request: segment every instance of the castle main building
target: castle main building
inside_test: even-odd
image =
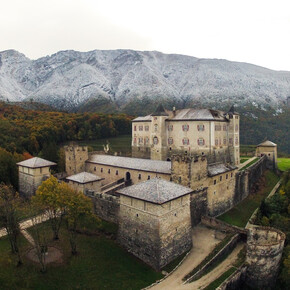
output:
[[[155,112],[144,117],[137,117],[132,122],[132,153],[133,157],[149,158],[156,160],[170,160],[173,154],[184,153],[192,154],[207,155],[209,163],[222,162],[226,162],[237,166],[240,162],[239,141],[239,114],[235,112],[233,107],[227,112],[208,109],[186,109],[169,111],[164,109],[162,105],[159,105]]]

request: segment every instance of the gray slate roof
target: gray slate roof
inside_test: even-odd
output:
[[[187,187],[182,186],[172,182],[167,181],[163,179],[157,178],[153,179],[149,180],[118,190],[117,193],[127,196],[146,201],[157,204],[162,204],[190,193],[194,191]]]
[[[223,121],[227,121],[227,120],[224,115],[225,113],[221,111],[208,109],[184,109],[180,110],[176,110],[175,115],[174,115],[172,111],[166,111],[166,112],[169,116],[167,120],[170,121],[178,121],[193,120],[191,121],[198,120],[202,120]],[[150,121],[151,121],[153,114],[143,117],[139,117],[134,119],[133,122]]]
[[[82,172],[68,177],[66,177],[66,179],[71,181],[83,184],[96,181],[98,181],[104,179],[100,177],[90,173],[86,172]]]
[[[256,146],[258,147],[262,146],[269,147],[274,147],[278,145],[268,140],[264,142],[263,142]]]
[[[223,164],[215,164],[213,165],[209,165],[208,168],[208,174],[209,176],[213,176],[224,173],[230,171],[231,171],[237,168],[237,167],[229,165]]]
[[[37,157],[35,157],[24,161],[22,161],[16,164],[19,166],[27,167],[32,168],[36,168],[47,167],[56,165],[56,163]]]
[[[161,161],[146,159],[133,158],[107,155],[100,155],[96,154],[91,156],[87,162],[105,165],[111,166],[131,169],[158,173],[171,174],[171,162],[165,161]]]

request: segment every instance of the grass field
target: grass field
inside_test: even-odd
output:
[[[104,147],[102,147],[108,143],[106,142],[109,142],[111,151],[114,152],[121,152],[125,155],[127,155],[131,153],[131,140],[132,136],[130,135],[123,135],[121,136],[103,139],[84,141],[78,142],[79,145],[83,145],[91,147],[92,152],[93,151],[100,151],[104,149]]]
[[[290,170],[290,158],[278,158],[277,161],[278,167],[281,171],[285,171]]]
[[[10,252],[9,242],[7,238],[0,238],[0,288],[3,289],[73,289],[140,289],[149,285],[164,276],[160,272],[156,272],[148,266],[127,252],[118,245],[114,239],[106,238],[103,234],[95,235],[79,235],[77,240],[79,252],[76,256],[71,256],[69,242],[66,232],[62,228],[59,241],[52,241],[50,245],[62,249],[64,255],[62,264],[52,264],[48,266],[47,273],[42,274],[38,266],[24,257],[24,264],[20,267],[15,266],[16,261],[14,256]],[[22,249],[24,253],[30,246],[23,242]],[[105,225],[107,229],[111,226]],[[116,228],[112,227],[114,233]],[[44,227],[48,225],[41,225]]]
[[[259,206],[261,202],[271,191],[278,181],[279,177],[272,172],[272,171],[267,170],[262,177],[264,186],[261,186],[256,194],[251,194],[236,206],[227,212],[217,218],[228,223],[241,227],[245,227],[248,221],[252,214]]]

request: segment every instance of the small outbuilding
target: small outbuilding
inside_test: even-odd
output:
[[[101,180],[105,179],[96,175],[86,172],[82,172],[68,177],[66,177],[66,180],[71,187],[76,190],[84,193],[88,190],[99,192],[101,191]]]
[[[274,143],[268,140],[257,145],[256,150],[256,156],[259,157],[266,155],[268,160],[267,166],[272,169],[277,169],[277,144]]]
[[[17,163],[18,167],[19,175],[19,190],[20,194],[22,194],[27,197],[31,197],[36,191],[43,181],[50,177],[50,167],[57,165],[55,163],[38,157],[34,157],[24,161]]]
[[[190,196],[192,189],[159,178],[155,178],[129,187],[124,188],[117,191],[120,195],[120,206],[119,221],[118,240],[127,250],[157,270],[159,270],[177,257],[191,248],[192,244],[191,222],[190,209]]]

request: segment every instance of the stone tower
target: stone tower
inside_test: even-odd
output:
[[[41,158],[36,157],[17,163],[19,174],[19,192],[26,197],[30,197],[35,194],[36,191],[43,181],[50,177],[50,167],[56,165],[56,163],[48,161]]]
[[[248,264],[246,276],[246,283],[250,286],[255,289],[271,289],[275,284],[276,279],[278,272],[284,246],[285,237],[284,233],[276,229],[267,227],[254,227],[249,229],[249,232],[247,240],[247,248],[246,263]]]
[[[186,154],[178,154],[172,156],[171,162],[172,166],[171,167],[171,171],[172,181],[191,188],[194,190],[201,189],[199,188],[207,186],[206,182],[208,173],[207,170],[207,160],[206,156],[190,156]]]
[[[66,172],[69,176],[72,175],[85,171],[85,161],[88,160],[88,148],[85,146],[71,145],[63,147],[65,148],[65,168]]]
[[[165,121],[168,117],[168,115],[165,111],[162,105],[160,104],[152,115],[151,138],[152,145],[151,148],[151,159],[154,160],[166,160],[167,154],[167,141],[166,126]]]
[[[230,123],[229,124],[228,138],[230,155],[231,157],[231,163],[234,165],[239,165],[240,163],[240,136],[239,138],[240,123],[239,125],[240,118],[239,114],[234,110],[234,106],[232,106],[227,114]]]
[[[277,144],[274,143],[268,140],[256,146],[256,156],[259,157],[266,155],[267,157],[267,167],[270,169],[276,170],[277,168]]]

